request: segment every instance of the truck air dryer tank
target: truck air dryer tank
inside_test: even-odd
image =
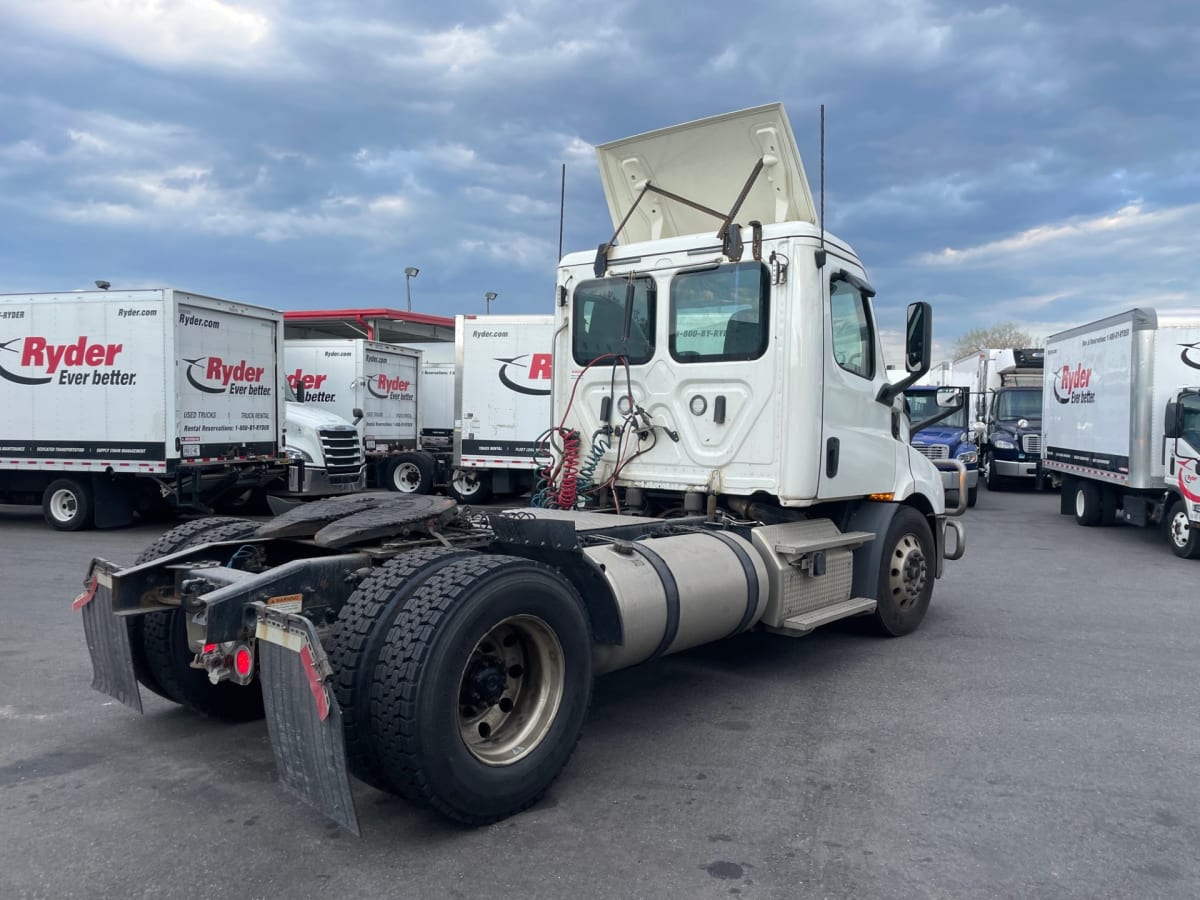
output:
[[[622,645],[598,645],[594,654],[597,673],[612,671],[745,631],[760,619],[766,608],[769,587],[767,570],[753,544],[727,531],[699,531],[592,547],[584,551],[602,573],[618,603],[624,637]]]

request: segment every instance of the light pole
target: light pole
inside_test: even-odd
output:
[[[419,274],[419,269],[416,267],[405,267],[404,272],[406,279],[406,295],[407,311],[411,312],[411,289],[410,287],[411,279]]]
[[[497,293],[493,291],[489,291],[485,293],[486,306],[486,310],[487,314],[490,314],[490,305],[492,301],[496,299]]]

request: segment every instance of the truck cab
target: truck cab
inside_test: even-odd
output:
[[[943,411],[938,404],[938,394],[953,388],[933,386],[913,386],[904,391],[912,431],[910,442],[917,451],[930,459],[958,459],[966,468],[966,506],[976,506],[978,489],[978,449],[975,433],[969,428],[968,415],[967,387],[959,388],[961,407],[950,414],[922,428],[922,422],[940,416]],[[951,472],[943,472],[943,486],[948,496],[954,496],[957,501],[958,486]]]
[[[363,490],[366,486],[366,467],[362,445],[357,427],[336,414],[304,402],[305,388],[285,381],[286,453],[293,463],[289,468],[289,481],[285,492],[273,491],[272,495],[294,500],[342,494]]]
[[[1042,382],[1044,367],[1044,350],[1039,348],[990,351],[981,357],[981,402],[986,403],[986,415],[981,429],[984,439],[980,452],[980,470],[989,489],[998,489],[1006,480],[1037,481],[1041,472],[1042,446]]]

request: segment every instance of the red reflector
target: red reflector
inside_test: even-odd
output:
[[[253,658],[250,650],[245,646],[238,646],[234,653],[234,669],[237,675],[241,677],[248,676],[252,671]]]
[[[217,644],[213,643],[203,645],[203,653],[207,654],[215,652],[217,649]]]

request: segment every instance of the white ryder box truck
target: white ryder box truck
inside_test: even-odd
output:
[[[1168,313],[1149,309],[1135,309],[1051,336],[1046,344],[1043,425],[1046,447],[1045,468],[1062,474],[1062,514],[1074,514],[1080,525],[1109,525],[1117,518],[1138,525],[1161,524],[1172,549],[1180,557],[1200,558],[1200,478],[1197,468],[1200,457],[1200,314],[1193,312]]]
[[[455,318],[456,354],[454,469],[450,484],[452,493],[463,502],[484,502],[494,493],[519,493],[533,488],[537,465],[534,454],[539,440],[551,426],[552,347],[554,328],[554,315],[530,315],[478,316],[460,315]]]
[[[285,360],[288,384],[307,409],[319,409],[357,424],[373,484],[391,486],[396,468],[411,456],[417,445],[419,418],[417,375],[420,362],[420,353],[411,349],[363,339],[287,339],[285,343]]]
[[[185,507],[205,511],[214,503],[281,479],[287,471],[281,460],[283,414],[278,355],[282,346],[282,316],[276,311],[169,289],[0,295],[0,404],[4,422],[0,440],[0,500],[12,503],[41,503],[48,523],[59,530],[128,525],[136,511],[150,518]]]

